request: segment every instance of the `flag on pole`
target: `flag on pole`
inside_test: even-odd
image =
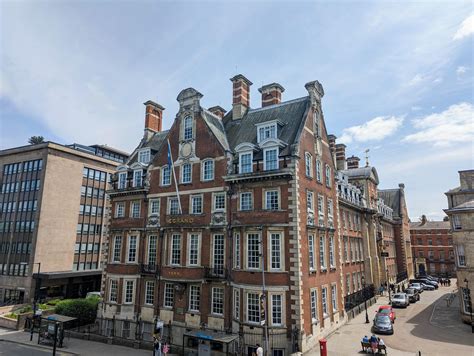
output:
[[[178,185],[175,172],[173,160],[171,152],[171,149],[169,139],[167,140],[168,146],[168,152],[167,156],[169,169],[172,169],[173,175],[173,179],[175,183],[176,192],[178,201],[179,213],[180,214],[182,214],[182,209],[181,205],[179,192]]]

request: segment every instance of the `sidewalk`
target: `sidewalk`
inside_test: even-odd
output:
[[[137,349],[115,345],[111,345],[103,343],[91,341],[72,338],[66,338],[65,341],[66,347],[62,348],[58,348],[58,355],[65,355],[63,356],[74,355],[101,356],[110,355],[117,356],[142,355],[146,355],[151,356],[154,351]],[[52,350],[52,347],[45,346],[36,344],[38,335],[36,334],[31,343],[30,340],[30,335],[28,332],[20,331],[12,331],[5,329],[0,329],[0,345],[4,342],[10,342],[25,345],[43,350]]]
[[[378,296],[376,303],[367,309],[367,311],[369,318],[369,324],[365,324],[365,312],[361,313],[340,328],[327,338],[328,355],[335,356],[340,356],[357,355],[361,350],[361,340],[364,335],[370,336],[371,332],[372,320],[379,306],[388,304],[388,296]],[[387,346],[387,354],[391,356],[413,356],[413,353],[396,350]],[[320,351],[314,350],[307,355],[318,355]]]

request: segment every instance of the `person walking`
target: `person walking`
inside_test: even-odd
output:
[[[258,344],[256,344],[257,348],[256,353],[257,356],[263,356],[263,348]]]

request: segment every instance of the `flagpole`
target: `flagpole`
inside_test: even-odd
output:
[[[173,173],[173,177],[175,184],[176,192],[178,200],[179,212],[181,215],[182,213],[182,209],[181,205],[179,192],[178,187],[178,182],[177,182],[175,170],[174,163],[172,156],[170,144],[169,139],[167,139],[168,145],[169,160],[170,162]]]

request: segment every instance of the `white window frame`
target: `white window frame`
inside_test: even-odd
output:
[[[316,324],[319,322],[318,309],[318,300],[317,289],[315,288],[311,288],[310,291],[310,302],[311,318],[312,324]]]
[[[188,141],[188,140],[192,140],[194,137],[194,121],[192,116],[190,115],[186,115],[183,119],[183,140]],[[189,122],[190,126],[187,125]],[[191,130],[189,131],[186,130]],[[190,136],[189,133],[189,132],[190,132]]]
[[[457,264],[458,267],[466,267],[466,258],[465,254],[464,245],[455,245],[456,256]]]
[[[192,182],[192,177],[193,165],[190,163],[185,163],[181,165],[180,170],[180,176],[181,184],[191,184]],[[185,180],[187,181],[184,180],[185,176],[184,172],[185,168],[185,167],[189,167],[189,181]]]
[[[187,257],[187,266],[198,266],[200,265],[201,255],[200,251],[201,249],[201,235],[198,233],[192,232],[187,234],[187,252],[188,250]],[[195,261],[192,261],[191,259],[193,244],[193,240],[196,239],[197,246],[196,247],[196,254]]]
[[[150,199],[149,203],[149,207],[148,216],[157,215],[159,216],[160,212],[160,198],[155,198],[157,199]]]
[[[257,131],[258,143],[262,142],[268,139],[276,139],[278,136],[278,131],[277,122],[273,122],[271,123],[265,123],[257,126]]]
[[[246,322],[250,324],[260,324],[261,319],[260,300],[260,295],[258,292],[254,291],[250,291],[246,292]],[[250,305],[249,301],[251,298],[252,295],[252,301],[256,301],[256,305],[257,309],[256,314],[256,320],[250,320],[250,311],[249,307]],[[252,313],[256,312],[252,309]]]
[[[321,289],[321,295],[322,307],[323,317],[326,318],[329,316],[328,303],[328,290],[327,286],[322,286]]]
[[[233,318],[237,320],[240,320],[240,296],[240,289],[236,288],[233,288]]]
[[[129,304],[127,305],[134,304],[135,298],[135,285],[136,283],[134,279],[124,279],[123,282],[123,304]],[[132,292],[131,296],[131,300],[127,301],[127,291],[128,283],[131,282],[132,288],[131,287]]]
[[[198,285],[191,285],[190,284],[189,289],[189,290],[188,311],[194,313],[199,313],[200,309],[201,293],[201,287]]]
[[[252,211],[253,209],[253,192],[251,191],[246,191],[244,192],[240,192],[239,197],[239,210],[242,211]],[[242,196],[245,195],[249,195],[250,197],[250,206],[248,209],[244,209],[243,206],[243,201]]]
[[[259,270],[261,267],[261,256],[260,258],[262,248],[261,245],[261,234],[256,232],[248,232],[246,235],[246,248],[245,250],[247,255],[246,258],[246,268],[250,270]],[[258,248],[256,252],[255,250],[256,256],[251,256],[253,257],[251,262],[250,260],[250,252],[249,245],[250,241],[249,236],[251,236],[252,234],[252,238],[257,238],[257,244]],[[255,261],[254,259],[256,257]]]
[[[243,152],[240,152],[239,155],[239,174],[252,173],[253,171],[253,152],[251,151],[247,151]],[[248,155],[250,155],[250,169],[249,171],[245,171],[241,168],[243,168],[242,163],[242,157]]]
[[[335,269],[335,245],[334,247],[335,241],[334,236],[331,234],[329,237],[329,266],[331,269]]]
[[[141,216],[141,202],[139,201],[132,201],[130,204],[130,217],[133,218],[140,218]],[[138,214],[136,217],[134,213],[134,208],[138,205]]]
[[[453,214],[452,216],[452,220],[453,230],[462,230],[462,226],[460,216],[456,214]]]
[[[234,268],[239,269],[241,268],[241,244],[240,233],[234,233]]]
[[[133,187],[141,187],[143,184],[143,169],[135,169],[133,172]]]
[[[269,295],[270,303],[269,309],[270,313],[270,317],[269,317],[272,326],[282,326],[286,323],[284,323],[284,319],[285,313],[284,315],[285,305],[284,294],[280,293],[272,293]],[[276,299],[279,299],[279,309],[280,307],[279,314],[280,322],[275,322],[274,320],[275,316],[274,309]]]
[[[224,192],[220,192],[216,193],[213,193],[212,196],[212,212],[225,212],[226,210],[226,193]],[[223,202],[224,200],[224,207],[222,208],[216,208],[216,201],[217,197],[221,197],[222,196],[224,197]]]
[[[313,213],[314,213],[314,192],[310,190],[306,190],[306,201],[307,211]]]
[[[146,281],[145,285],[145,289],[144,304],[147,305],[154,305],[155,293],[155,282],[153,281]],[[152,287],[150,290],[150,285],[152,285]],[[151,297],[151,303],[150,300],[150,295]],[[151,291],[151,296],[150,294]]]
[[[327,187],[331,187],[332,186],[331,175],[331,168],[327,163],[325,166],[325,182]]]
[[[335,284],[331,284],[331,299],[332,309],[333,313],[337,312],[338,308],[337,303],[337,294],[338,296],[337,289],[337,285]]]
[[[284,240],[282,231],[269,231],[267,235],[268,249],[267,253],[269,257],[268,260],[268,264],[267,268],[271,271],[280,271],[284,270],[284,245],[283,247]],[[274,249],[274,242],[275,242],[273,238],[278,236],[278,243],[279,245],[277,249]],[[274,267],[275,265],[279,265],[278,267]],[[274,257],[277,259],[274,261]],[[274,255],[275,252],[275,257]]]
[[[222,316],[224,313],[224,306],[225,292],[223,287],[212,287],[211,296],[211,314],[216,315]]]
[[[263,161],[264,171],[273,170],[278,170],[279,168],[279,148],[277,147],[271,147],[269,148],[265,148],[263,151]],[[277,152],[276,153],[276,164],[274,168],[272,167],[268,167],[267,157],[267,153],[273,151]]]
[[[309,271],[311,272],[316,271],[315,251],[315,235],[313,234],[309,234],[308,237],[308,253],[309,267]]]
[[[117,202],[115,206],[115,217],[117,218],[121,218],[125,217],[125,202]]]
[[[160,172],[160,185],[163,186],[167,186],[171,185],[172,178],[172,174],[171,170],[172,168],[168,165],[164,165],[166,166],[161,167]],[[166,176],[164,173],[166,169],[168,172],[168,174]],[[166,180],[165,182],[165,178],[168,178],[167,182]]]
[[[127,263],[133,263],[133,264],[137,263],[138,257],[139,244],[139,240],[138,235],[129,235],[127,241],[127,260],[126,258]],[[130,251],[131,246],[131,242],[132,238],[135,238],[135,251],[134,258],[133,260],[129,259],[131,258],[130,254],[131,250]]]
[[[201,180],[204,181],[213,181],[215,177],[215,163],[214,159],[210,159],[210,158],[202,161],[201,164],[202,169],[201,170]],[[206,177],[206,164],[210,164],[208,163],[212,164],[211,176],[207,178]]]
[[[323,271],[327,270],[326,251],[326,238],[324,235],[320,235],[319,238],[319,255],[320,269]]]
[[[171,283],[165,283],[165,285],[163,293],[164,293],[163,306],[165,308],[173,308],[174,304],[174,295],[175,297],[174,285]],[[170,298],[170,294],[171,296],[171,304],[169,304]],[[172,291],[171,292],[171,293],[168,292]]]
[[[147,164],[150,163],[151,157],[151,152],[150,148],[144,148],[146,149],[142,149],[138,152],[137,159],[139,163]],[[145,158],[147,159],[144,159]]]
[[[112,263],[120,263],[121,261],[121,255],[123,239],[121,235],[117,235],[114,237],[114,241],[112,253]],[[119,238],[119,245],[117,250],[117,241]],[[118,259],[116,259],[116,252],[118,252]]]
[[[118,175],[118,189],[123,189],[127,188],[127,178],[128,172],[119,172]]]
[[[176,233],[172,233],[170,236],[170,255],[169,264],[172,266],[180,266],[181,264],[182,255],[181,252],[182,238],[181,234]],[[176,250],[174,249],[175,247],[175,241],[177,241],[178,241],[178,245]],[[175,262],[173,258],[178,257],[179,261]],[[175,252],[179,253],[179,256],[174,256]],[[179,238],[176,240],[175,237]]]
[[[156,235],[150,235],[148,236],[147,253],[147,264],[151,266],[151,265],[156,266],[157,262],[157,248],[158,236]],[[153,256],[154,261],[152,263],[150,257],[150,256],[154,255]]]
[[[313,170],[312,161],[312,157],[311,153],[307,152],[305,154],[305,173],[306,177],[311,178],[313,177]]]
[[[118,303],[118,298],[119,284],[119,280],[115,278],[110,278],[109,281],[109,297],[108,299],[109,303],[113,303],[114,304]],[[115,297],[113,301],[112,297],[112,290],[114,286],[115,291]],[[114,285],[114,283],[115,284],[115,288]]]
[[[178,197],[172,196],[174,197],[168,197],[167,206],[167,215],[178,215],[179,213],[179,202]],[[177,213],[175,214],[171,214],[171,203],[172,201],[176,201],[177,207]]]
[[[265,189],[263,190],[264,198],[264,210],[272,211],[276,211],[281,210],[281,203],[280,190],[278,189]],[[277,192],[277,197],[278,207],[275,209],[269,207],[268,193],[269,194],[269,193]]]
[[[317,182],[322,183],[322,164],[320,159],[316,159],[316,178]]]
[[[203,200],[204,202],[203,195],[201,194],[197,194],[195,195],[190,195],[190,211],[189,213],[193,215],[199,215],[203,213]],[[200,199],[200,210],[195,212],[194,210],[196,206],[195,205],[195,199]]]

